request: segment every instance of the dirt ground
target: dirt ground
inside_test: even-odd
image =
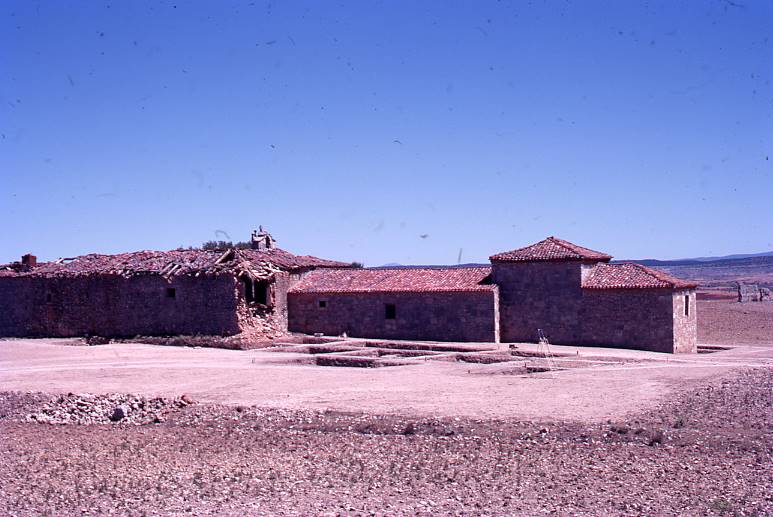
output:
[[[124,343],[85,347],[80,340],[0,340],[0,515],[479,515],[591,514],[620,515],[773,515],[773,339],[768,339],[766,308],[720,302],[700,303],[701,343],[730,345],[690,356],[612,349],[552,346],[558,371],[541,371],[547,362],[536,345],[463,345],[450,354],[418,355],[414,349],[360,350],[354,342],[324,345],[360,360],[408,361],[404,365],[373,368],[322,366],[308,345],[284,350],[231,350]],[[127,393],[146,412],[111,424],[106,411]],[[100,397],[71,393],[111,394]]]
[[[302,364],[309,355],[258,350],[245,351],[116,343],[100,346],[64,346],[68,340],[7,340],[0,342],[0,385],[4,391],[36,391],[52,393],[93,393],[118,392],[173,397],[186,393],[203,403],[254,405],[287,409],[313,409],[430,416],[590,421],[602,421],[645,410],[668,398],[675,387],[684,387],[740,366],[757,366],[773,359],[773,347],[747,346],[710,354],[676,355],[624,350],[551,346],[555,354],[570,354],[560,359],[567,368],[553,373],[522,373],[522,365],[533,361],[527,358],[515,363],[479,364],[460,362],[428,361],[415,365],[380,368],[339,368]],[[521,345],[524,350],[534,349],[535,345]]]
[[[731,344],[767,344],[773,346],[773,302],[757,302],[741,303],[731,300],[698,300],[698,339],[700,343]]]
[[[766,368],[738,370],[674,392],[670,398],[648,411],[604,423],[548,422],[383,416],[351,413],[193,405],[183,408],[158,425],[50,425],[21,421],[26,413],[40,404],[45,395],[0,395],[0,513],[7,515],[525,515],[769,515],[773,512],[771,447],[773,370]]]

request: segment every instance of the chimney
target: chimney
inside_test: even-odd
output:
[[[259,226],[259,229],[252,232],[251,239],[251,248],[255,250],[265,250],[270,249],[274,247],[276,242],[274,238],[261,226]]]
[[[37,257],[34,255],[30,254],[26,254],[21,257],[21,262],[22,266],[29,268],[35,267],[37,263]]]

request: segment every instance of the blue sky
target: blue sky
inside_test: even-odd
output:
[[[173,248],[213,239],[247,239],[251,229],[263,223],[287,250],[375,265],[386,263],[457,263],[483,261],[492,253],[523,246],[552,234],[624,258],[669,258],[773,251],[773,1],[562,2],[264,2],[37,2],[25,0],[0,3],[0,216],[3,222],[0,263],[32,251],[44,260],[86,253]]]

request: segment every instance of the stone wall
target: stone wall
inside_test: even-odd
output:
[[[695,352],[697,348],[695,305],[695,290],[674,292],[668,289],[582,290],[582,277],[589,269],[590,265],[579,262],[548,262],[502,263],[493,262],[492,267],[492,281],[500,288],[500,329],[502,342],[534,342],[537,338],[537,329],[542,329],[552,344],[604,346],[666,352]],[[690,296],[690,310],[687,316],[684,312],[684,295]]]
[[[593,346],[603,346],[636,349],[670,353],[674,351],[674,325],[675,321],[674,293],[669,289],[629,289],[627,290],[585,290],[581,314],[582,320],[582,335],[578,344]]]
[[[673,293],[673,327],[674,353],[697,353],[697,298],[695,289],[677,291]]]
[[[256,339],[271,337],[278,337],[288,332],[288,316],[287,297],[288,289],[301,278],[301,274],[282,272],[276,272],[270,282],[269,286],[268,305],[247,304],[246,300],[244,283],[240,281],[237,293],[238,297],[238,303],[239,325],[243,332],[254,335]]]
[[[743,303],[748,302],[762,302],[773,301],[773,297],[771,295],[771,290],[765,287],[760,286],[756,284],[738,284],[737,288],[738,296],[738,301]]]
[[[553,344],[577,344],[581,338],[580,325],[580,311],[583,293],[581,287],[582,264],[578,262],[556,262],[492,263],[492,282],[498,285],[500,292],[500,329],[502,341],[509,342],[536,342],[538,329],[543,329]]]
[[[339,335],[345,332],[353,337],[442,341],[471,341],[490,342],[499,341],[496,332],[497,290],[483,292],[391,293],[318,294],[304,293],[290,293],[288,297],[289,321],[289,331],[308,333],[322,333],[328,335]],[[386,304],[395,304],[395,319],[386,319]],[[319,306],[324,301],[324,307]]]
[[[0,336],[59,337],[94,335],[125,337],[140,335],[204,334],[215,335],[231,335],[240,332],[237,309],[239,299],[236,279],[229,275],[189,277],[174,277],[169,281],[158,275],[137,276],[129,278],[111,275],[68,278],[0,277]]]
[[[737,288],[738,296],[738,301],[743,303],[748,302],[755,302],[760,301],[760,290],[757,284],[738,284]]]

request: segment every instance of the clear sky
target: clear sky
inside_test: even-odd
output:
[[[4,1],[0,3],[0,263],[32,251],[44,260],[86,253],[175,248],[214,239],[244,240],[261,223],[290,251],[375,265],[387,263],[457,263],[485,261],[489,255],[555,235],[624,258],[675,258],[773,250],[773,4],[766,0],[482,2],[420,1],[349,2],[209,1]]]

